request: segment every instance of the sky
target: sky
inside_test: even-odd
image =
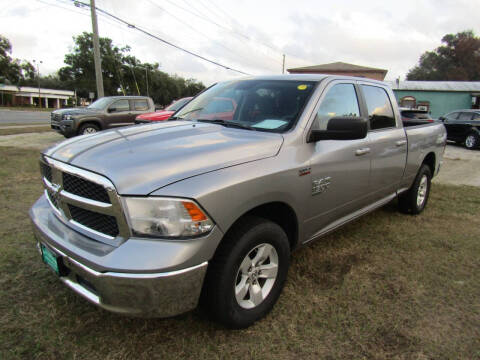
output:
[[[385,80],[405,79],[406,73],[417,64],[421,53],[439,46],[444,35],[470,29],[480,36],[480,23],[477,18],[480,0],[435,0],[369,1],[341,0],[331,1],[297,0],[293,1],[273,0],[96,0],[96,6],[121,18],[174,44],[231,68],[252,75],[278,74],[282,73],[282,55],[285,54],[285,68],[316,65],[339,61],[389,70]],[[73,37],[85,31],[92,32],[92,26],[89,9],[75,6],[71,0],[0,0],[0,33],[9,39],[13,46],[12,56],[21,59],[42,61],[39,72],[44,75],[55,73],[63,65],[64,55],[73,48]],[[194,57],[99,14],[99,36],[111,38],[116,45],[130,45],[132,54],[144,62],[159,62],[161,71],[202,81],[207,86],[215,82],[244,76],[237,72],[219,67]]]

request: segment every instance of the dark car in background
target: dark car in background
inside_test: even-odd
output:
[[[190,101],[193,97],[185,97],[173,102],[173,103],[164,109],[159,111],[142,114],[136,117],[135,122],[136,124],[141,123],[148,123],[154,121],[163,121],[169,118],[177,111]]]
[[[447,140],[450,140],[460,144],[464,144],[467,149],[474,149],[480,146],[480,109],[465,109],[463,110],[456,110],[438,118],[445,124],[447,132]]]
[[[136,117],[141,114],[154,111],[154,104],[152,99],[148,97],[138,96],[112,96],[100,98],[87,107],[83,108],[74,108],[54,110],[51,114],[51,128],[68,138],[78,135],[82,135],[95,133],[101,130],[119,127],[122,126],[133,125]]]
[[[402,121],[408,125],[410,123],[420,124],[425,123],[433,122],[435,121],[426,110],[412,109],[404,108],[400,108],[401,118],[402,116]]]

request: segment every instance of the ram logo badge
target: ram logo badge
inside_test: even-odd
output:
[[[318,180],[313,180],[312,185],[312,195],[315,195],[320,194],[326,191],[328,188],[331,182],[331,177],[324,177],[326,178],[316,179]]]

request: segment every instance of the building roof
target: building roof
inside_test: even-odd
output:
[[[38,87],[19,87],[14,85],[10,85],[0,84],[0,90],[5,91],[9,91],[19,93],[38,93]],[[68,90],[62,90],[52,89],[40,88],[40,91],[42,95],[55,95],[74,96],[74,91]]]
[[[426,91],[439,91],[472,92],[480,92],[480,81],[414,81],[386,81],[392,88],[394,90]]]
[[[287,69],[290,73],[292,71],[296,72],[298,71],[305,72],[303,71],[326,72],[332,72],[336,71],[345,72],[382,72],[387,73],[387,70],[363,66],[356,65],[342,62],[336,62],[332,63],[311,66],[295,68]]]

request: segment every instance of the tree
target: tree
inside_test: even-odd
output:
[[[465,31],[455,34],[447,34],[442,39],[443,44],[432,51],[428,51],[421,55],[418,65],[411,69],[407,75],[407,80],[422,80],[479,81],[480,79],[480,38],[476,37],[472,31]]]
[[[119,47],[113,44],[112,39],[100,37],[99,41],[102,61],[102,72],[104,84],[105,95],[146,95],[146,76],[148,76],[149,93],[156,103],[163,105],[169,104],[172,100],[182,97],[194,95],[206,87],[202,84],[192,79],[186,80],[180,77],[169,75],[159,70],[160,65],[156,63],[143,63],[130,53],[130,46]],[[75,44],[71,52],[65,55],[64,63],[68,65],[59,70],[58,77],[67,86],[71,89],[76,89],[78,96],[87,98],[90,92],[95,92],[96,88],[93,54],[93,42],[91,33],[84,32],[73,38]]]
[[[35,76],[35,70],[32,64],[27,61],[13,58],[9,55],[12,53],[12,46],[9,40],[5,36],[0,35],[0,82],[7,82],[18,85],[19,84],[26,80],[33,80]]]

